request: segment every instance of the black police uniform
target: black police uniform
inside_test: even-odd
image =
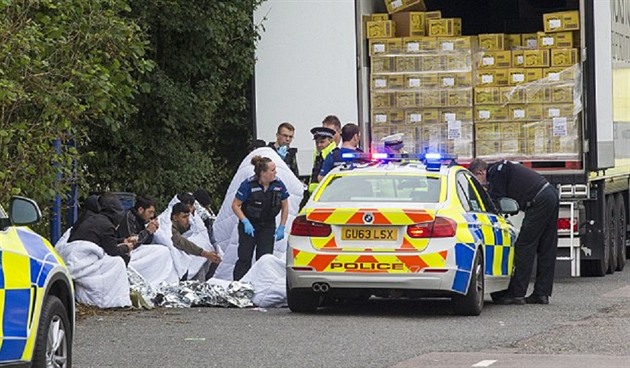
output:
[[[287,151],[285,157],[280,156],[297,178],[299,176],[299,171],[297,161],[297,148],[290,147]],[[274,142],[269,142],[268,146],[278,152],[278,147],[277,149]]]
[[[249,191],[249,195],[242,205],[241,208],[246,217],[250,221],[254,228],[254,235],[253,237],[245,233],[243,223],[239,221],[238,230],[239,235],[238,258],[233,273],[234,280],[239,280],[249,271],[254,250],[256,250],[256,261],[264,255],[273,253],[276,226],[275,219],[282,207],[283,194],[287,193],[285,185],[279,180],[272,181],[266,191],[255,176],[254,176],[242,182],[240,192],[242,188]],[[237,198],[241,199],[238,194]]]
[[[505,160],[492,165],[487,172],[487,180],[489,184],[489,196],[496,201],[503,197],[511,198],[517,201],[520,207],[525,213],[520,232],[515,243],[514,272],[506,296],[513,297],[522,297],[526,294],[535,258],[537,255],[537,269],[535,286],[532,295],[546,297],[551,296],[552,292],[558,240],[557,229],[557,223],[559,207],[559,199],[558,192],[538,173],[520,164]]]

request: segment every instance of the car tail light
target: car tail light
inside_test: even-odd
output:
[[[558,231],[563,231],[567,232],[572,230],[575,234],[578,230],[577,220],[574,217],[573,219],[569,218],[558,218],[557,223],[557,227]]]
[[[302,215],[295,218],[292,224],[291,235],[313,237],[328,237],[331,233],[331,229],[330,225],[325,224],[311,221],[307,220],[306,216]]]
[[[436,217],[434,221],[415,224],[407,227],[407,234],[412,238],[432,238],[453,237],[456,233],[457,224],[452,219],[441,217]]]

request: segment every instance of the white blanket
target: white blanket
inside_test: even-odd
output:
[[[275,307],[282,307],[286,306],[286,260],[269,254],[261,257],[252,267],[246,275],[242,278],[241,282],[247,282],[253,285],[254,291],[254,295],[251,301],[257,306],[266,308]]]
[[[226,280],[233,280],[233,269],[237,260],[238,238],[238,219],[232,210],[231,206],[240,185],[244,180],[255,174],[251,160],[253,156],[258,155],[270,158],[276,165],[278,178],[285,184],[290,195],[289,200],[289,213],[284,240],[276,241],[273,254],[283,260],[286,249],[286,244],[293,220],[299,210],[299,205],[303,197],[304,185],[291,171],[286,164],[272,148],[264,147],[253,151],[243,160],[230,184],[223,202],[213,226],[213,230],[216,243],[225,253],[221,263],[216,270],[214,277]],[[276,220],[277,225],[280,220],[280,213]]]
[[[175,269],[169,248],[160,244],[143,244],[131,252],[131,258],[128,267],[132,268],[146,280],[152,287],[156,287],[163,282],[170,284],[179,282],[178,274]]]
[[[75,289],[75,295],[77,302],[104,308],[123,307],[131,305],[130,295],[130,285],[128,280],[126,267],[123,259],[117,256],[113,257],[106,254],[103,248],[91,242],[81,241],[67,242],[69,229],[54,247],[65,262],[74,281]]]

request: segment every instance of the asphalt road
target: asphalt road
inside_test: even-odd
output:
[[[441,300],[417,301],[371,300],[363,304],[337,306],[321,310],[315,315],[297,315],[285,308],[264,310],[229,308],[158,309],[150,311],[102,311],[78,318],[74,348],[74,367],[408,367],[538,367],[608,367],[630,368],[630,266],[624,271],[601,278],[558,279],[550,305],[498,306],[488,300],[480,317],[460,317],[453,314],[449,303]]]

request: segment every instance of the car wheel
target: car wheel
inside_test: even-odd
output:
[[[471,316],[478,316],[482,311],[484,303],[484,293],[485,289],[484,280],[483,264],[481,251],[478,251],[473,265],[470,282],[467,293],[464,295],[457,295],[452,298],[453,308],[456,314]]]
[[[288,290],[287,297],[287,301],[289,309],[293,312],[300,313],[315,313],[320,303],[320,295],[316,293],[309,289],[299,288],[301,289],[292,289]]]
[[[626,213],[623,195],[619,194],[615,203],[615,210],[617,222],[617,260],[616,271],[623,271],[625,266],[627,253],[626,244],[626,232],[627,226]]]
[[[41,313],[33,357],[33,367],[49,367],[62,368],[71,366],[72,344],[72,330],[69,322],[66,308],[59,298],[53,295],[46,297]]]

